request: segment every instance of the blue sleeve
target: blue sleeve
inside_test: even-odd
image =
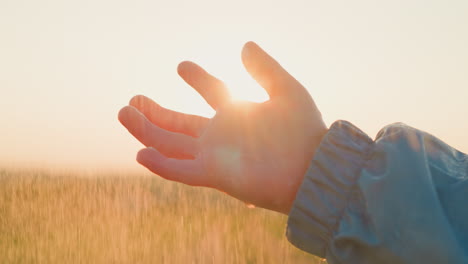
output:
[[[299,190],[288,218],[287,237],[296,247],[327,260],[329,264],[404,263],[468,263],[468,156],[452,148],[433,136],[402,124],[394,124],[381,129],[375,142],[353,125],[345,121],[337,121],[332,125],[319,146]]]

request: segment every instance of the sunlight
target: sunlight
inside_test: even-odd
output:
[[[258,85],[252,77],[245,72],[232,71],[229,76],[227,74],[225,81],[227,85],[233,100],[242,100],[254,102],[263,102],[269,100],[268,95],[263,88]]]

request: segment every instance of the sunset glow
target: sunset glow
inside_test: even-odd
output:
[[[196,92],[180,79],[176,71],[177,64],[185,60],[194,61],[227,84],[233,98],[260,102],[268,99],[267,95],[252,79],[245,70],[240,59],[241,47],[249,40],[256,41],[309,90],[328,125],[339,119],[349,120],[373,137],[385,125],[399,121],[429,132],[462,151],[468,152],[466,99],[468,95],[468,35],[466,29],[468,22],[468,1],[456,1],[450,4],[440,1],[431,3],[395,1],[377,3],[368,0],[358,1],[234,1],[227,3],[212,0],[190,1],[129,1],[91,0],[67,2],[51,0],[46,5],[39,1],[0,1],[0,89],[3,95],[0,104],[2,131],[0,139],[0,164],[19,166],[52,166],[88,168],[139,168],[135,161],[135,154],[143,145],[130,138],[116,119],[117,112],[135,94],[144,94],[163,106],[177,111],[211,117],[215,113]]]
[[[243,100],[255,102],[263,102],[268,100],[269,98],[266,92],[246,73],[242,74],[231,74],[229,79],[226,83],[230,92],[230,94],[233,100]]]

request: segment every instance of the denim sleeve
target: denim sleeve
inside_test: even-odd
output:
[[[400,123],[387,126],[379,132],[375,141],[347,121],[337,121],[330,128],[317,150],[296,197],[288,219],[287,236],[290,242],[300,249],[326,259],[330,264],[401,263],[468,263],[468,156],[452,148],[433,136]]]

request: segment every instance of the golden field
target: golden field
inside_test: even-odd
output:
[[[152,175],[114,175],[108,174],[84,175],[69,173],[53,173],[41,171],[0,170],[0,263],[324,263],[320,260],[293,247],[284,236],[287,217],[276,213],[261,209],[249,209],[243,203],[214,190],[203,188],[194,188],[166,181]]]

